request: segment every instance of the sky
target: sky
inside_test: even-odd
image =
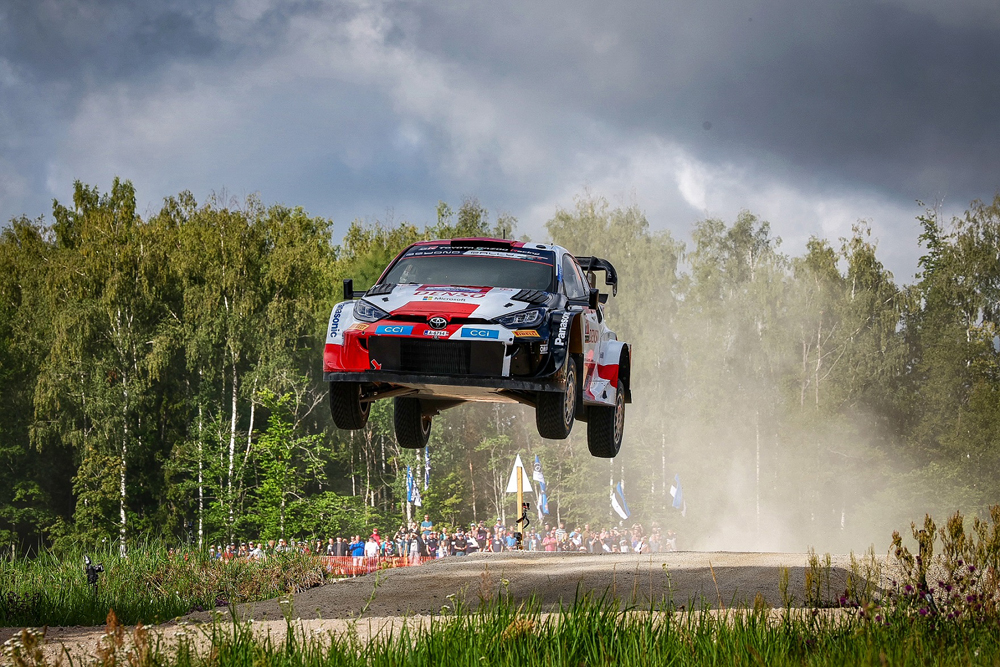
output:
[[[884,263],[905,283],[916,269],[919,201],[957,216],[975,199],[991,199],[1000,189],[1000,14],[995,0],[842,0],[836,2],[691,0],[454,2],[297,0],[0,0],[0,221],[51,214],[51,200],[70,201],[74,179],[107,191],[116,175],[136,186],[140,212],[156,213],[165,197],[188,189],[201,201],[213,192],[295,206],[333,220],[339,236],[354,218],[432,223],[437,202],[477,197],[489,210],[516,216],[520,232],[544,240],[544,222],[585,193],[605,197],[614,205],[639,205],[654,229],[666,229],[685,242],[695,221],[711,216],[731,221],[745,208],[769,221],[785,252],[799,253],[813,234],[837,242],[861,219],[870,223]]]

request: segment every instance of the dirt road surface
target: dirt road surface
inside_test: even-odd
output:
[[[781,588],[782,570],[788,568],[788,593],[796,604],[803,603],[808,554],[705,552],[680,552],[646,555],[601,555],[521,552],[446,558],[414,567],[394,569],[357,578],[338,580],[290,597],[238,606],[238,614],[243,620],[253,619],[257,633],[282,636],[286,628],[286,615],[300,623],[307,632],[357,632],[361,638],[399,627],[405,617],[418,624],[459,603],[470,609],[503,593],[517,602],[535,597],[545,611],[557,612],[561,604],[571,604],[576,596],[589,593],[618,600],[621,606],[646,609],[665,600],[692,610],[707,604],[715,608],[764,602],[776,608],[784,605]],[[76,657],[93,654],[104,632],[103,628],[81,627],[77,628],[48,628],[47,641],[54,651],[62,644]],[[152,629],[166,642],[179,633],[195,632],[198,624],[211,622],[211,612],[199,612]],[[848,556],[833,556],[829,575],[831,598],[843,592],[851,564]],[[0,643],[17,633],[21,629],[1,628]]]

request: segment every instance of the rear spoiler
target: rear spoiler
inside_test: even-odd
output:
[[[615,268],[608,260],[592,256],[588,257],[576,257],[581,267],[588,275],[592,274],[596,271],[604,271],[606,275],[605,282],[612,287],[612,294],[617,296],[618,280],[617,273]]]

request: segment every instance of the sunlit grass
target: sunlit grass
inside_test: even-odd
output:
[[[324,582],[324,572],[317,559],[293,554],[269,557],[264,563],[238,559],[227,562],[206,560],[193,556],[187,562],[181,557],[167,559],[166,550],[155,544],[135,547],[124,560],[114,551],[90,555],[94,562],[102,562],[105,569],[100,575],[96,593],[88,584],[84,571],[84,553],[57,556],[47,551],[32,559],[0,561],[0,626],[102,625],[111,608],[125,624],[161,622],[193,611],[210,609],[230,603],[263,600],[291,591],[304,589]]]
[[[306,632],[288,620],[287,635],[279,639],[254,633],[253,623],[222,619],[213,624],[188,628],[172,642],[158,642],[142,630],[129,636],[119,627],[110,627],[98,656],[99,664],[168,665],[286,665],[293,666],[346,665],[512,665],[738,665],[868,665],[905,664],[938,665],[995,664],[1000,654],[1000,632],[995,617],[988,622],[936,622],[901,611],[891,612],[878,621],[857,611],[738,609],[723,613],[622,610],[609,599],[585,595],[556,614],[543,614],[537,602],[516,604],[507,598],[486,604],[477,610],[451,609],[425,623],[416,623],[366,639],[351,628],[338,634]],[[26,657],[33,640],[26,635],[26,643],[17,649]]]

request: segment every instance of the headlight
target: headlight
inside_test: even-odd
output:
[[[494,321],[510,329],[514,329],[530,327],[539,325],[544,319],[544,309],[532,309],[509,314],[495,319]]]
[[[374,322],[389,316],[389,313],[363,300],[358,300],[354,307],[354,317],[358,320],[365,322]]]

